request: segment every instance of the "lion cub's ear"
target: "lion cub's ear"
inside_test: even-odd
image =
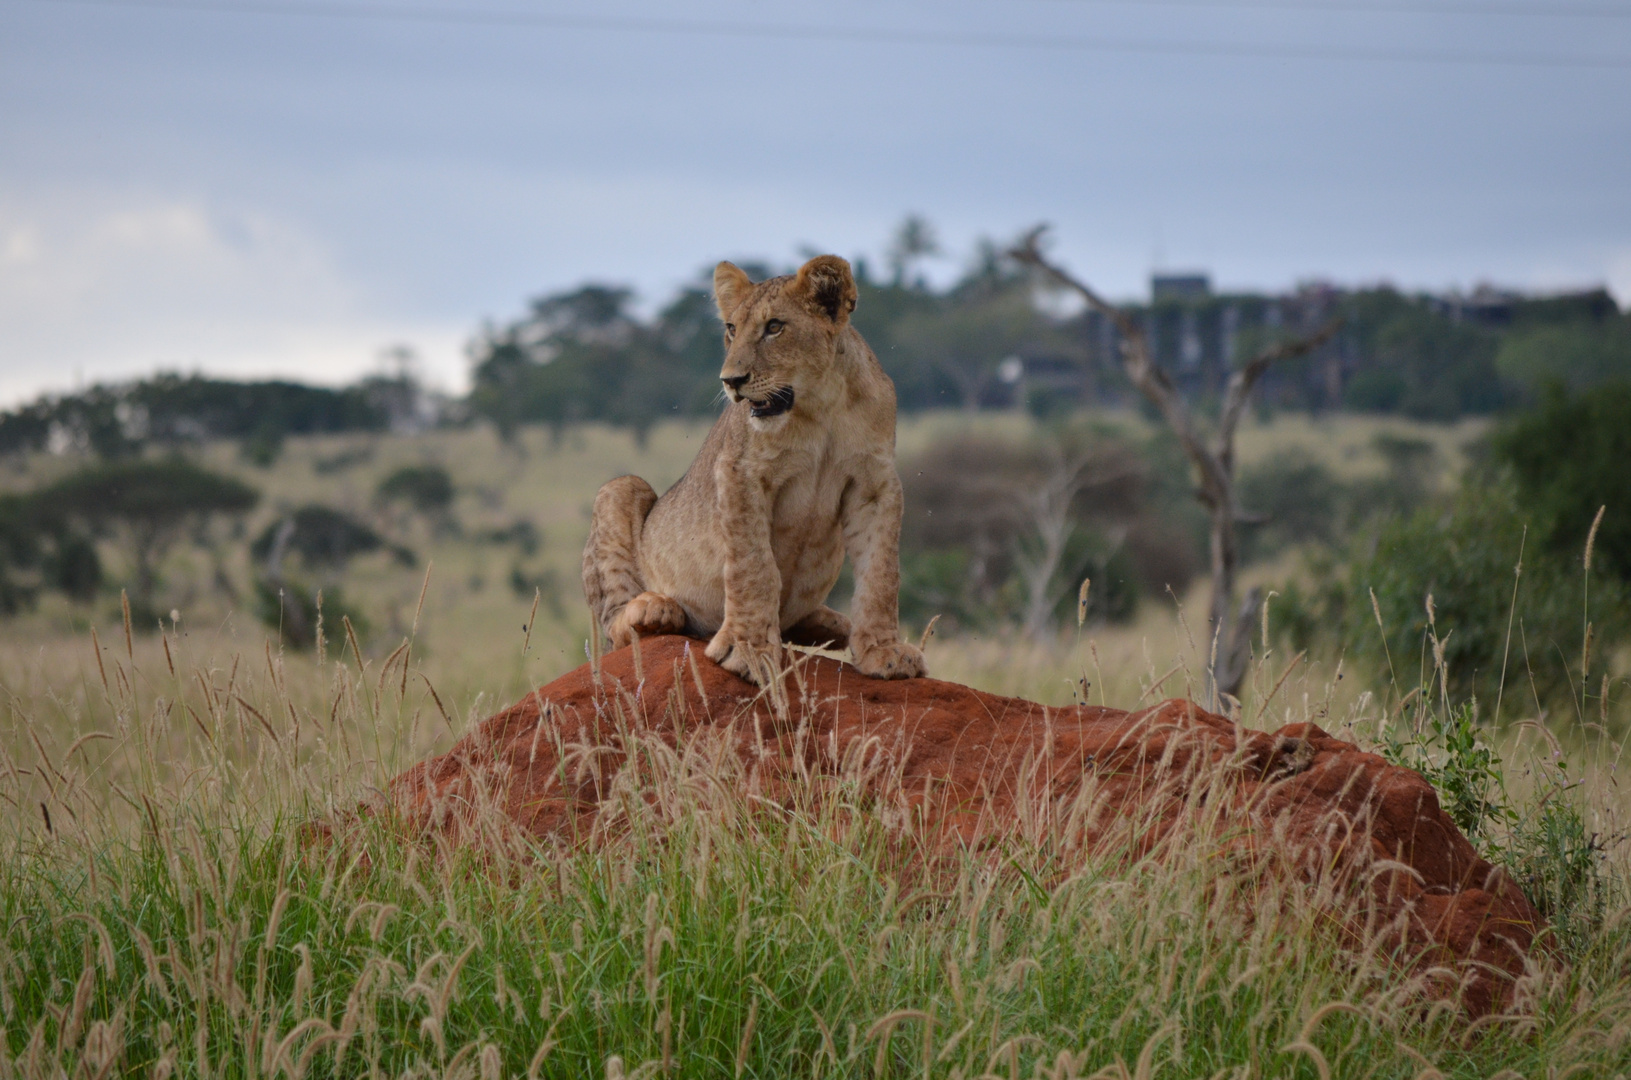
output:
[[[748,295],[753,286],[753,282],[745,272],[729,261],[722,261],[716,265],[714,273],[714,287],[717,309],[722,320],[728,320],[730,316]]]
[[[849,263],[836,255],[823,255],[811,259],[801,267],[788,291],[803,297],[840,327],[844,327],[855,308],[858,294]]]

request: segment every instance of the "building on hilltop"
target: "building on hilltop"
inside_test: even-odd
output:
[[[1321,411],[1345,408],[1439,418],[1491,411],[1508,394],[1493,364],[1501,336],[1539,326],[1605,322],[1621,315],[1614,298],[1602,288],[1542,295],[1482,285],[1468,292],[1406,293],[1386,284],[1354,288],[1314,280],[1284,292],[1217,291],[1207,272],[1152,274],[1147,302],[1121,305],[1142,327],[1153,357],[1187,398],[1202,403],[1219,400],[1238,366],[1279,341],[1312,335],[1338,315],[1345,319],[1342,331],[1307,354],[1273,364],[1259,382],[1255,398],[1264,408]],[[1039,416],[1078,405],[1137,406],[1141,400],[1122,374],[1122,337],[1114,321],[1089,308],[1059,324],[1060,337],[1015,347],[982,404],[988,407],[1025,407]]]
[[[1151,278],[1151,291],[1152,301],[1157,304],[1166,301],[1197,302],[1207,300],[1211,295],[1210,277],[1204,273],[1190,272],[1186,273],[1153,274]]]

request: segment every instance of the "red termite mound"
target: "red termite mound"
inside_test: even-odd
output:
[[[669,635],[649,639],[572,671],[483,722],[447,753],[409,769],[392,783],[394,802],[407,819],[429,829],[462,830],[484,804],[537,838],[589,835],[633,735],[672,745],[703,730],[723,737],[742,759],[744,781],[773,804],[841,772],[869,777],[943,845],[981,849],[997,838],[1070,820],[1087,838],[1112,835],[1105,821],[1139,819],[1136,846],[1148,852],[1177,824],[1206,816],[1217,851],[1286,868],[1298,881],[1334,883],[1353,900],[1343,917],[1354,937],[1392,941],[1416,966],[1443,965],[1459,972],[1459,993],[1469,1014],[1480,1015],[1505,1002],[1544,921],[1509,878],[1481,858],[1444,812],[1424,778],[1304,723],[1271,734],[1243,728],[1188,701],[1173,700],[1136,712],[1089,706],[1052,708],[933,679],[880,681],[827,657],[801,657],[777,700],[705,659],[700,642]]]

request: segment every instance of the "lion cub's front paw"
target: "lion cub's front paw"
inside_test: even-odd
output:
[[[764,636],[754,640],[738,631],[728,622],[715,635],[705,650],[705,655],[726,670],[763,687],[780,667],[780,643],[775,636]]]
[[[900,641],[891,641],[856,649],[854,655],[854,666],[864,674],[874,678],[897,679],[923,677],[927,672],[926,663],[920,648]]]
[[[686,622],[685,610],[674,599],[658,593],[648,591],[641,593],[628,602],[616,618],[609,633],[614,649],[630,644],[635,637],[683,632]]]

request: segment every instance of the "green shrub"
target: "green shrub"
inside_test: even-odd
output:
[[[1246,515],[1241,534],[1242,560],[1250,562],[1298,545],[1332,547],[1354,532],[1369,528],[1373,522],[1414,512],[1431,499],[1443,464],[1430,441],[1379,432],[1371,441],[1372,449],[1385,461],[1383,474],[1344,483],[1304,452],[1293,451],[1241,470],[1237,484],[1240,508]]]
[[[1499,757],[1478,727],[1476,703],[1468,701],[1446,712],[1433,708],[1428,700],[1417,711],[1410,738],[1401,738],[1394,730],[1384,733],[1383,756],[1392,762],[1416,770],[1438,791],[1441,807],[1468,838],[1488,851],[1488,838],[1495,828],[1515,824],[1515,816],[1507,803]]]
[[[456,489],[446,468],[436,465],[421,465],[401,467],[382,480],[377,489],[381,500],[405,502],[421,513],[444,514],[451,508]]]
[[[12,615],[31,606],[35,598],[35,590],[28,574],[40,561],[40,539],[33,520],[30,506],[26,496],[0,495],[0,615]]]
[[[1068,545],[1057,584],[1058,599],[1054,607],[1054,621],[1060,625],[1071,626],[1075,624],[1078,604],[1078,589],[1083,578],[1091,579],[1086,618],[1113,623],[1130,622],[1137,613],[1141,589],[1141,569],[1130,549],[1134,541],[1114,542],[1102,532],[1093,531],[1076,534]]]
[[[1503,711],[1553,707],[1570,697],[1578,682],[1586,618],[1584,580],[1578,558],[1567,558],[1542,545],[1510,482],[1469,482],[1447,507],[1422,510],[1383,525],[1369,549],[1358,551],[1345,571],[1332,562],[1316,569],[1312,588],[1288,588],[1274,608],[1278,623],[1298,647],[1331,646],[1404,694],[1417,687],[1444,694],[1455,705],[1477,697],[1489,711],[1502,702]],[[1591,579],[1589,615],[1597,642],[1621,640],[1627,629],[1626,589],[1616,581],[1596,573]],[[1435,629],[1442,670],[1435,659]]]
[[[963,548],[937,549],[903,548],[900,555],[901,586],[899,592],[900,616],[906,624],[919,625],[938,615],[944,620],[943,630],[980,627],[989,619],[989,613],[972,596],[967,586],[969,575],[969,553]]]
[[[1241,473],[1238,485],[1240,506],[1253,515],[1262,515],[1262,523],[1242,530],[1242,560],[1252,561],[1297,544],[1333,542],[1341,517],[1344,487],[1322,464],[1298,453],[1282,455]]]
[[[1558,379],[1576,391],[1611,380],[1631,378],[1631,317],[1593,322],[1577,322],[1540,326],[1524,331],[1515,332],[1503,340],[1496,355],[1495,366],[1504,380],[1529,389],[1541,389]]]
[[[1536,782],[1524,804],[1514,805],[1504,782],[1512,768],[1504,763],[1479,723],[1477,703],[1470,701],[1446,710],[1426,695],[1414,697],[1405,717],[1381,732],[1381,754],[1391,762],[1417,771],[1435,787],[1442,808],[1485,858],[1504,867],[1550,925],[1554,938],[1569,955],[1581,956],[1601,930],[1619,885],[1607,861],[1609,843],[1588,828],[1580,797],[1581,780],[1573,776],[1560,748],[1530,764]]]
[[[361,637],[367,636],[371,625],[359,610],[347,603],[339,587],[319,588],[288,578],[277,580],[261,577],[255,580],[253,607],[256,617],[265,625],[278,632],[279,644],[298,649],[313,647],[321,636],[324,641],[337,642],[343,651],[345,643],[344,623],[348,618],[354,631]]]
[[[1534,804],[1513,815],[1514,824],[1499,861],[1512,871],[1520,887],[1552,925],[1556,938],[1571,955],[1578,955],[1601,929],[1617,888],[1607,865],[1608,843],[1588,827],[1584,813],[1570,793],[1574,785],[1567,776],[1567,763],[1561,759],[1554,763],[1555,775],[1545,781]]]
[[[1595,552],[1605,571],[1631,583],[1631,382],[1616,382],[1571,397],[1554,383],[1540,407],[1503,425],[1491,441],[1496,458],[1513,470],[1522,504],[1533,512],[1544,542],[1558,554],[1579,563],[1587,538],[1600,507],[1604,513],[1595,541]]]
[[[255,429],[241,444],[240,455],[248,463],[261,468],[269,468],[274,465],[281,455],[284,447],[284,431],[274,425],[266,424]]]
[[[319,504],[305,504],[268,525],[250,546],[250,553],[256,560],[280,563],[286,553],[297,553],[308,569],[319,568],[336,571],[343,569],[352,557],[386,549],[401,566],[412,567],[416,561],[416,554],[406,547],[392,544],[369,525],[342,511]]]
[[[57,535],[43,562],[43,577],[45,584],[60,591],[72,600],[83,602],[93,599],[101,589],[104,575],[100,557],[93,541],[77,532],[67,531]]]

